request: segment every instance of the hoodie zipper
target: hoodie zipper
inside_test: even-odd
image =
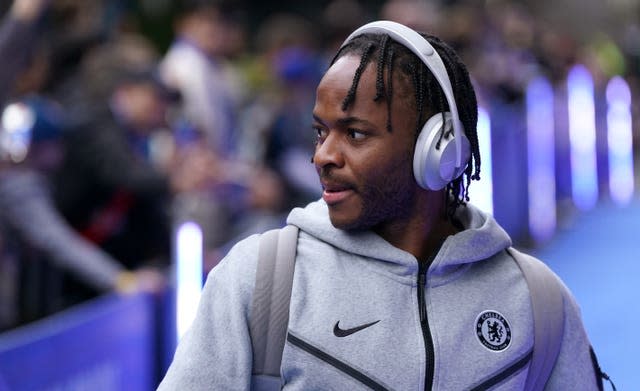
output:
[[[434,349],[432,337],[429,326],[426,307],[425,290],[426,292],[426,278],[429,262],[419,262],[418,279],[418,300],[420,321],[425,345],[426,357],[425,380],[424,390],[427,391],[431,390],[434,376]]]

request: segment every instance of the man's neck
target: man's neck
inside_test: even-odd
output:
[[[416,212],[404,219],[400,219],[392,223],[374,228],[375,232],[394,246],[412,254],[421,262],[426,262],[440,247],[447,237],[459,232],[446,216],[444,198],[441,192],[430,192],[423,197],[425,201],[418,204],[423,206],[418,208]]]

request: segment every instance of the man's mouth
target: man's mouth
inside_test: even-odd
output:
[[[334,205],[341,202],[355,192],[354,191],[353,188],[345,184],[333,183],[323,183],[323,190],[322,197],[325,202],[329,205]]]

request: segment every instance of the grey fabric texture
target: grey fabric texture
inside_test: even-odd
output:
[[[505,375],[505,371],[528,356],[533,346],[533,321],[529,291],[521,271],[506,250],[512,245],[509,237],[493,218],[470,205],[459,210],[458,217],[467,229],[446,239],[428,271],[425,295],[428,326],[433,342],[433,352],[427,351],[420,323],[417,288],[418,261],[412,255],[393,246],[372,232],[347,232],[335,229],[330,223],[326,204],[322,200],[292,211],[287,222],[300,228],[289,318],[289,335],[315,349],[316,355],[289,341],[284,348],[281,371],[285,390],[321,390],[369,389],[362,383],[328,361],[340,362],[387,389],[402,390],[425,389],[427,363],[433,358],[432,390],[465,390],[492,378],[498,378],[492,390],[520,390],[524,388],[530,362]],[[173,361],[159,390],[202,390],[206,389],[247,390],[251,388],[252,358],[249,321],[255,276],[259,235],[255,235],[237,244],[207,278],[196,320],[180,342]],[[580,318],[579,308],[565,286],[564,329],[559,357],[545,390],[597,390],[596,377],[590,360],[588,339]],[[497,349],[489,349],[479,338],[477,327],[482,314],[500,314],[508,326],[509,342]],[[333,334],[338,322],[341,329],[350,329],[373,322],[377,323],[342,338]]]

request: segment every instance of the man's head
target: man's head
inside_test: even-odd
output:
[[[126,126],[128,130],[144,135],[151,131],[167,126],[167,117],[169,108],[177,100],[172,97],[178,95],[165,85],[153,73],[149,72],[138,75],[129,75],[118,82],[114,87],[110,100],[111,109],[119,122]]]
[[[84,57],[81,67],[81,74],[89,99],[98,107],[103,107],[107,101],[111,109],[121,123],[127,126],[130,130],[139,131],[147,131],[151,129],[165,126],[166,112],[169,106],[178,102],[180,98],[180,94],[162,81],[157,72],[158,53],[148,40],[136,36],[125,34],[114,40],[95,47]]]
[[[177,18],[174,26],[177,36],[189,42],[197,47],[207,55],[216,58],[226,58],[233,57],[241,53],[244,49],[246,37],[245,31],[244,14],[242,7],[238,6],[237,2],[224,0],[220,1],[200,0],[184,0],[179,2]]]
[[[426,121],[437,113],[451,111],[446,96],[432,72],[415,54],[386,34],[366,33],[352,38],[339,50],[318,89],[313,125],[318,131],[318,143],[314,160],[325,189],[324,196],[330,207],[330,218],[337,227],[347,229],[368,229],[421,211],[416,207],[418,199],[434,191],[422,189],[414,179],[413,160],[416,141]],[[474,91],[466,69],[450,47],[431,35],[425,37],[440,56],[451,83],[460,121],[470,145],[470,156],[466,157],[459,171],[464,174],[444,183],[449,214],[466,201],[469,181],[478,177],[480,164],[476,132],[477,104]],[[438,127],[439,134],[434,144],[436,150],[449,142],[452,129],[441,131]]]

